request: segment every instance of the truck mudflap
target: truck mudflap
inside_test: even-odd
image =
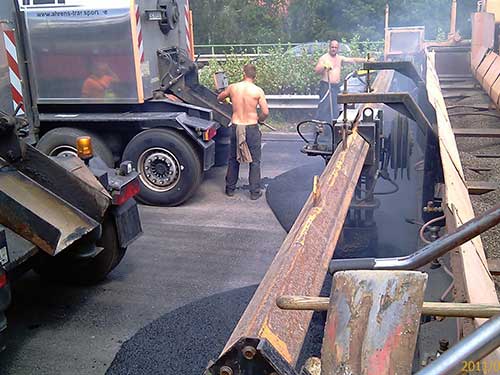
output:
[[[142,229],[139,214],[138,206],[134,199],[129,199],[127,202],[119,206],[113,207],[113,214],[117,230],[118,240],[121,248],[125,248],[139,237],[142,233]]]
[[[199,135],[203,136],[203,133],[208,132],[212,127],[217,132],[221,129],[218,123],[211,121],[204,120],[199,118],[186,115],[177,116],[177,121],[182,125],[185,130],[197,143],[200,147],[202,154],[203,165],[202,166],[205,172],[215,165],[216,147],[216,142],[211,139],[206,141]]]
[[[11,294],[9,285],[7,279],[6,273],[2,266],[0,266],[0,353],[5,347],[5,333],[7,326],[7,320],[4,312],[10,304],[11,300]],[[2,230],[4,241],[2,242],[0,238],[0,246],[6,246],[5,234]]]

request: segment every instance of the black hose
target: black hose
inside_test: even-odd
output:
[[[300,130],[301,126],[307,123],[312,123],[318,125],[325,125],[330,126],[330,127],[332,131],[332,151],[333,149],[333,133],[334,129],[332,125],[327,122],[315,120],[305,120],[303,121],[298,123],[296,127],[296,130],[298,134],[301,138],[306,144],[310,144],[311,142],[305,138]]]

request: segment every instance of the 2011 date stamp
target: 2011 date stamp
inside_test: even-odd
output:
[[[462,365],[461,374],[474,374],[478,373],[487,374],[500,374],[500,361],[480,360],[482,361],[463,361]]]

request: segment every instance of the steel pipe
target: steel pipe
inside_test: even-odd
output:
[[[419,268],[432,261],[442,256],[449,251],[461,245],[477,236],[496,225],[500,222],[500,205],[498,205],[460,226],[456,231],[450,233],[431,243],[414,253],[407,256],[386,258],[368,258],[346,259],[335,259],[331,261],[329,269],[330,273],[345,270],[411,270]]]
[[[497,315],[485,323],[468,336],[461,340],[454,346],[445,352],[423,369],[419,371],[416,375],[449,375],[462,373],[465,364],[470,363],[475,363],[483,358],[500,346],[500,315]],[[488,372],[488,362],[483,362],[484,366],[480,369],[485,373],[494,373],[494,371]]]

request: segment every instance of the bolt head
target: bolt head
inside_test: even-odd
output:
[[[250,360],[252,360],[255,356],[257,354],[257,350],[252,346],[245,346],[242,350],[243,355],[245,359]]]
[[[219,374],[222,375],[233,375],[233,371],[230,367],[226,366],[222,366],[220,369]]]
[[[439,345],[442,347],[446,347],[446,349],[449,345],[449,341],[447,339],[443,339],[443,338],[439,340]]]

